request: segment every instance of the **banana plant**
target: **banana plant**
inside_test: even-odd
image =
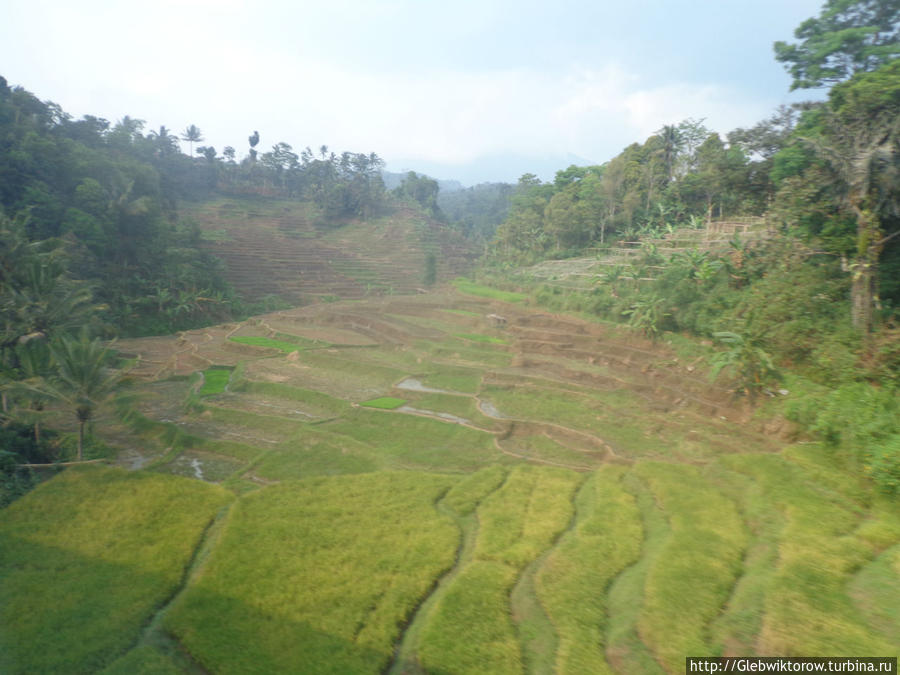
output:
[[[714,380],[722,371],[730,371],[737,379],[738,389],[744,391],[748,396],[752,400],[769,385],[780,380],[781,376],[770,355],[759,345],[758,340],[748,339],[737,333],[724,331],[712,333],[715,339],[729,348],[713,355],[711,359],[711,376]]]

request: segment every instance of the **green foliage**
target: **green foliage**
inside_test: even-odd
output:
[[[485,183],[467,189],[451,191],[441,190],[438,195],[438,204],[448,221],[470,239],[486,242],[492,239],[498,226],[507,218],[513,186],[505,183]]]
[[[732,332],[714,332],[713,337],[721,343],[732,346],[728,350],[717,352],[711,359],[711,377],[715,378],[723,370],[732,371],[737,380],[738,386],[752,398],[756,396],[779,379],[780,375],[774,364],[770,355],[755,341]]]
[[[892,387],[877,388],[866,382],[849,382],[828,391],[807,394],[788,408],[789,417],[817,434],[832,448],[841,449],[857,467],[870,477],[878,487],[888,493],[896,493],[900,471],[900,453],[897,448],[900,437],[900,405],[896,389]]]
[[[402,181],[401,185],[394,190],[395,195],[409,197],[423,207],[433,216],[442,216],[437,201],[439,190],[439,186],[437,181],[424,175],[420,175],[410,170]]]
[[[888,494],[900,498],[900,432],[896,432],[880,442],[874,443],[869,450],[867,469],[879,488]]]
[[[666,299],[660,296],[650,295],[652,296],[638,298],[628,309],[623,310],[622,314],[629,317],[628,324],[633,328],[638,330],[650,339],[655,340],[659,337],[663,327],[663,321],[670,314],[666,309]]]
[[[820,87],[827,84],[845,80],[857,72],[870,71],[900,56],[900,8],[890,0],[827,0],[818,17],[807,19],[794,31],[799,44],[789,44],[779,41],[774,46],[777,60],[783,63],[793,77],[791,89]]]
[[[78,339],[63,337],[50,344],[50,351],[56,370],[50,378],[44,378],[33,386],[34,391],[61,403],[74,413],[79,425],[77,459],[82,460],[84,431],[86,423],[92,419],[97,408],[112,396],[122,377],[122,373],[109,367],[114,353],[98,339],[89,340],[85,330]]]

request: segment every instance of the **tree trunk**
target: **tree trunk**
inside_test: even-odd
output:
[[[853,327],[863,333],[867,334],[872,331],[874,310],[875,284],[876,268],[867,260],[867,256],[857,260],[853,267],[853,274],[851,290],[851,314]]]
[[[79,425],[79,432],[77,450],[77,460],[80,461],[83,459],[83,448],[84,430],[85,422],[80,420]]]
[[[853,327],[864,334],[872,333],[874,321],[874,308],[878,293],[878,266],[880,255],[886,240],[882,239],[877,218],[868,210],[854,205],[853,209],[857,218],[857,259],[851,266],[852,277],[851,294],[851,315]]]

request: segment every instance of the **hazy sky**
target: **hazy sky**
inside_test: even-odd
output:
[[[790,39],[798,23],[817,14],[824,0],[461,0],[452,3],[427,0],[157,0],[153,3],[101,0],[3,0],[0,9],[0,75],[77,116],[92,114],[115,121],[127,114],[180,132],[191,123],[200,127],[209,146],[233,146],[243,157],[251,131],[260,131],[262,152],[281,140],[295,147],[328,145],[333,151],[377,152],[393,171],[413,169],[471,184],[486,180],[514,180],[528,170],[550,179],[554,170],[572,163],[604,162],[664,125],[690,117],[705,118],[708,127],[723,132],[766,118],[777,105],[815,96],[815,92],[788,94],[790,78],[773,56],[772,42]]]

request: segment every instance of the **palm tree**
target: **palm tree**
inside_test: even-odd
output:
[[[193,157],[193,142],[201,142],[205,139],[203,139],[201,130],[193,124],[191,124],[186,128],[182,134],[181,139],[190,143],[189,147],[190,149],[189,156]]]
[[[98,339],[88,339],[87,331],[82,331],[78,339],[63,337],[50,344],[50,351],[57,370],[55,376],[46,378],[31,388],[36,391],[58,401],[73,410],[79,424],[77,455],[79,462],[83,457],[84,431],[86,423],[91,420],[96,409],[111,396],[121,379],[123,373],[110,369],[108,365],[112,350]]]
[[[159,155],[168,155],[177,151],[178,145],[178,139],[163,125],[157,130],[150,131],[149,136],[157,147],[157,151]]]
[[[674,125],[665,125],[655,134],[662,139],[661,153],[666,172],[667,183],[672,181],[674,176],[675,161],[680,150],[683,144],[683,137],[678,127]]]
[[[15,353],[18,363],[18,375],[22,380],[13,384],[10,388],[14,394],[20,394],[27,402],[28,407],[25,416],[33,425],[35,443],[40,443],[41,438],[40,429],[40,416],[49,397],[37,387],[28,386],[34,384],[38,384],[51,373],[53,365],[51,355],[46,342],[42,339],[35,339],[23,343],[16,346]]]

